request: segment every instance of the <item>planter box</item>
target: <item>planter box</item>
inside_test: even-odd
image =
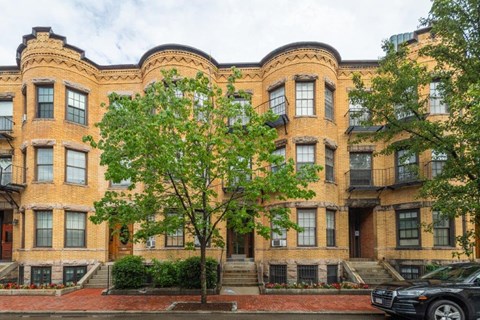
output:
[[[114,289],[104,290],[101,294],[108,295],[167,295],[201,295],[201,289],[187,289],[175,287],[171,288],[151,288],[129,289]],[[207,295],[214,295],[218,294],[216,289],[207,289]]]
[[[341,290],[335,289],[293,289],[279,288],[281,289],[265,288],[265,294],[276,295],[370,295],[371,291],[370,289],[339,289]]]
[[[18,296],[61,296],[76,290],[80,289],[79,285],[74,287],[69,287],[62,289],[0,289],[0,296],[13,296],[11,295]]]

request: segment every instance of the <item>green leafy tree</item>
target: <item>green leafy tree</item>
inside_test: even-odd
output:
[[[272,154],[277,131],[264,124],[275,120],[276,116],[270,111],[261,115],[248,103],[240,103],[234,99],[238,94],[248,101],[249,95],[235,91],[234,82],[240,75],[238,70],[232,68],[232,75],[229,79],[226,92],[210,82],[208,76],[199,72],[195,78],[183,78],[174,70],[163,72],[163,80],[150,86],[144,95],[129,99],[114,95],[109,98],[111,102],[102,120],[95,125],[100,129],[100,137],[97,142],[91,135],[84,139],[102,151],[100,164],[107,167],[105,178],[117,182],[128,179],[131,183],[127,192],[107,191],[102,199],[95,203],[96,213],[91,220],[96,223],[107,221],[111,226],[120,223],[138,223],[139,227],[134,236],[136,240],[159,234],[168,234],[182,228],[195,238],[196,245],[200,247],[201,267],[201,302],[206,304],[207,292],[205,267],[207,244],[223,247],[225,243],[219,228],[226,220],[237,232],[244,233],[254,230],[261,236],[268,238],[271,231],[269,220],[275,219],[274,231],[278,232],[283,228],[298,228],[289,218],[289,209],[281,206],[268,206],[274,202],[281,202],[290,199],[310,199],[316,194],[308,188],[308,184],[318,180],[319,166],[304,167],[298,175],[295,171],[293,161]],[[193,240],[187,247],[194,248]],[[154,215],[162,217],[151,219]]]
[[[423,183],[419,196],[434,200],[433,210],[438,210],[448,217],[467,216],[473,217],[472,222],[478,222],[480,215],[480,29],[480,0],[433,0],[431,9],[427,18],[421,20],[424,26],[430,27],[431,40],[419,50],[418,55],[409,51],[408,45],[400,45],[397,49],[389,42],[383,43],[387,55],[380,60],[377,74],[366,85],[359,75],[354,76],[355,89],[349,94],[352,102],[363,106],[370,115],[369,119],[362,119],[363,125],[384,125],[384,129],[373,134],[361,134],[356,142],[369,140],[385,142],[385,148],[379,153],[390,154],[407,148],[411,154],[434,151],[436,155],[441,155],[446,161],[442,171]],[[467,256],[472,256],[476,233],[472,230],[457,238]],[[431,101],[435,99],[444,106],[448,117],[432,117]],[[438,92],[434,97],[428,94],[431,82],[436,83]]]

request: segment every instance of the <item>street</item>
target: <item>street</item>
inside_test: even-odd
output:
[[[87,315],[83,314],[63,314],[41,315],[30,314],[16,315],[17,314],[0,315],[0,320],[24,319],[47,320],[57,319],[68,320],[95,319],[140,319],[144,320],[171,319],[178,320],[189,319],[208,320],[212,319],[227,320],[252,320],[256,319],[269,320],[289,320],[293,319],[298,320],[382,320],[390,318],[380,314],[368,314],[364,315],[360,314],[320,314],[314,313],[310,314],[290,313],[157,313],[141,314],[130,313],[126,314],[91,314]]]

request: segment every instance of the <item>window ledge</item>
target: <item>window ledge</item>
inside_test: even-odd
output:
[[[64,119],[64,123],[70,124],[82,127],[88,129],[89,129],[89,126],[84,124],[82,124],[72,121]]]
[[[294,119],[301,118],[312,118],[316,119],[318,118],[317,115],[296,115],[295,114]]]
[[[88,188],[88,185],[84,184],[75,183],[71,182],[64,182],[64,185],[75,186],[79,187]]]
[[[336,121],[335,123],[334,119],[331,119],[324,117],[324,121],[325,120],[333,124],[334,125],[336,125]]]
[[[55,249],[52,247],[35,247],[31,248],[31,251],[55,251],[59,249]],[[26,251],[28,250],[23,249]]]
[[[108,189],[111,190],[128,190],[129,186],[109,186]]]
[[[450,250],[448,251],[455,250],[459,249],[453,246],[435,246],[430,249],[435,250]]]
[[[33,181],[30,183],[35,184],[40,184],[42,185],[49,184],[53,185],[55,183],[52,181],[35,181],[37,180]]]
[[[324,180],[324,183],[327,184],[333,185],[337,186],[338,184],[337,185],[336,181],[326,180]]]
[[[36,121],[40,122],[44,121],[49,122],[57,120],[54,118],[40,118],[36,117],[31,120],[35,122]]]
[[[86,247],[65,247],[64,246],[63,251],[88,251],[91,250]]]
[[[317,246],[298,246],[295,248],[299,249],[303,249],[302,250],[306,249],[309,250],[314,250],[312,249],[316,250],[321,249]]]
[[[396,247],[395,250],[415,250],[413,251],[418,250],[423,250],[427,248],[419,247]]]

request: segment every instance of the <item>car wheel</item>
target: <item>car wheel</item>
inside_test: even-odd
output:
[[[440,300],[435,302],[429,307],[428,312],[428,320],[465,320],[465,314],[462,308],[456,303],[452,301],[448,300]]]

